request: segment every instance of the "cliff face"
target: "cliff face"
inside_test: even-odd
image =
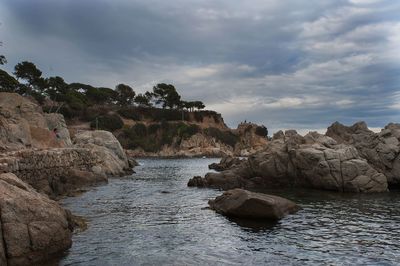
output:
[[[244,123],[238,126],[238,128],[233,130],[225,126],[220,128],[210,127],[205,122],[200,126],[193,124],[179,122],[163,128],[157,124],[151,124],[146,127],[142,124],[143,131],[149,132],[151,128],[157,126],[156,133],[144,135],[142,139],[138,138],[141,144],[146,143],[146,139],[152,139],[150,145],[140,147],[131,146],[129,141],[136,139],[139,133],[137,131],[138,126],[133,125],[131,134],[124,133],[117,135],[120,140],[129,150],[130,155],[138,157],[143,156],[164,156],[168,157],[179,156],[185,157],[202,156],[220,157],[227,156],[246,156],[264,148],[268,142],[266,134],[267,132],[266,128],[250,123]],[[164,143],[155,149],[153,143]]]

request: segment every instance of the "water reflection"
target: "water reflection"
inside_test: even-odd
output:
[[[90,226],[88,230],[74,236],[74,243],[67,256],[61,260],[61,265],[210,265],[218,264],[239,265],[288,265],[309,264],[338,265],[371,264],[394,265],[400,261],[400,193],[388,193],[368,195],[355,195],[295,189],[289,190],[269,190],[263,191],[288,198],[298,203],[303,208],[299,212],[275,223],[256,222],[234,219],[228,219],[207,208],[208,200],[221,194],[220,190],[189,188],[186,185],[189,178],[195,175],[203,175],[208,171],[207,165],[218,160],[206,159],[177,159],[165,160],[147,159],[139,161],[142,165],[135,169],[137,173],[128,178],[110,180],[109,184],[95,188],[77,198],[65,199],[64,204],[74,212],[88,218]]]
[[[255,233],[272,231],[274,228],[278,223],[278,221],[272,221],[257,219],[250,219],[233,217],[229,217],[228,220],[236,224],[242,228],[244,230],[248,232],[253,232]]]

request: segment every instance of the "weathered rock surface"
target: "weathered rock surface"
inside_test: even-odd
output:
[[[228,156],[224,156],[219,163],[213,163],[208,166],[209,168],[217,171],[222,171],[230,168],[241,163],[242,161],[240,158],[236,157]]]
[[[99,164],[105,174],[115,176],[128,174],[126,173],[132,170],[130,169],[128,159],[122,147],[119,142],[111,132],[100,130],[94,131],[87,131],[81,132],[76,134],[74,138],[74,143],[75,147],[80,147],[90,149],[93,153],[97,153],[99,157],[103,160],[101,164]]]
[[[18,150],[24,148],[39,148],[41,149],[48,148],[67,147],[71,142],[68,135],[65,131],[65,122],[62,116],[53,115],[45,116],[40,106],[37,105],[26,98],[14,93],[10,93],[0,92],[0,151],[5,151]],[[51,127],[53,124],[57,124],[61,131],[60,138],[57,138],[53,132]]]
[[[70,214],[59,206],[56,202],[37,192],[31,187],[12,174],[9,173],[5,174],[0,174],[0,248],[0,265],[40,265],[40,263],[61,252],[66,250],[71,246],[72,228]]]
[[[30,149],[12,152],[4,153],[0,155],[0,173],[10,172],[15,174],[25,182],[34,187],[37,191],[42,192],[52,197],[64,194],[70,191],[83,186],[91,185],[98,182],[106,182],[107,179],[101,167],[103,163],[102,153],[98,153],[86,148],[58,148],[60,149],[38,150],[34,150]]]
[[[301,208],[293,202],[284,198],[276,196],[252,192],[241,189],[234,189],[223,192],[223,195],[219,196],[214,200],[210,200],[209,204],[212,209],[221,214],[232,217],[237,217],[259,219],[265,219],[278,220],[288,215],[296,212]]]
[[[361,157],[367,160],[370,165],[387,177],[389,184],[400,185],[400,124],[389,123],[380,133],[375,133],[369,130],[365,122],[359,122],[349,127],[343,125],[337,122],[336,122],[328,128],[326,135],[332,137],[339,143],[354,146],[358,151]]]
[[[240,141],[235,145],[234,152],[234,156],[248,156],[258,151],[263,149],[268,142],[267,137],[268,132],[265,127],[266,132],[265,136],[258,135],[256,129],[260,127],[256,124],[252,123],[240,123],[234,133],[238,135]]]
[[[242,163],[220,173],[209,173],[203,178],[189,181],[188,186],[215,187],[225,189],[237,188],[266,187],[305,187],[328,190],[348,192],[380,192],[387,191],[388,186],[386,177],[370,166],[366,160],[361,158],[354,147],[346,145],[337,145],[333,139],[313,132],[303,137],[290,131],[290,134],[278,137],[271,141],[263,151],[255,153]]]

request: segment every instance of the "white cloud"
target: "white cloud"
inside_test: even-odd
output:
[[[383,1],[381,0],[349,0],[350,3],[358,5],[362,5],[375,4]]]

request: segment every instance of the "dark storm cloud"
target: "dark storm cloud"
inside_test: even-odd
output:
[[[389,0],[292,1],[173,0],[169,1],[157,0],[118,1],[104,0],[93,1],[5,0],[0,3],[1,26],[0,31],[4,45],[3,49],[10,62],[7,68],[11,69],[13,64],[24,59],[32,60],[48,75],[58,74],[70,81],[80,81],[99,85],[113,86],[119,82],[125,82],[134,86],[139,90],[149,89],[157,82],[173,82],[186,99],[203,99],[208,106],[222,113],[231,126],[244,119],[267,124],[271,129],[295,127],[305,129],[319,129],[336,120],[351,123],[358,120],[365,120],[373,127],[382,126],[391,120],[400,121],[399,84],[400,4]]]

